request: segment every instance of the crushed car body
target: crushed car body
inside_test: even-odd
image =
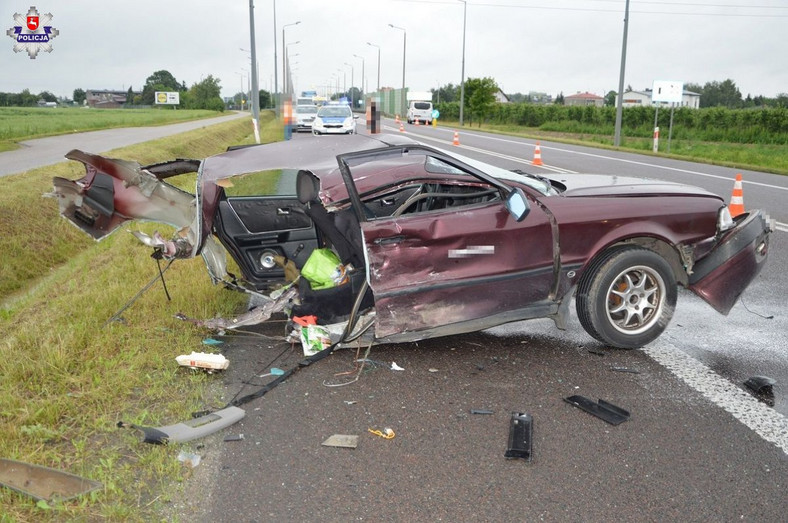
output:
[[[66,157],[85,163],[86,175],[78,180],[53,179],[61,214],[99,240],[128,220],[161,221],[178,229],[172,238],[136,236],[168,258],[204,257],[213,281],[229,282],[224,255],[227,251],[241,269],[244,289],[263,294],[285,282],[285,263],[301,272],[316,252],[335,254],[341,278],[325,287],[300,277],[291,316],[315,315],[322,324],[363,325],[364,335],[375,343],[403,342],[479,330],[514,321],[548,316],[564,329],[573,299],[580,323],[593,338],[612,346],[635,349],[654,340],[664,331],[674,311],[678,285],[691,290],[725,315],[766,263],[771,223],[763,212],[754,210],[732,219],[723,198],[702,189],[682,184],[630,177],[583,174],[535,175],[505,170],[397,135],[357,135],[313,138],[238,148],[203,160],[180,160],[149,166],[73,151]],[[166,181],[171,175],[198,171],[194,195],[175,188]]]

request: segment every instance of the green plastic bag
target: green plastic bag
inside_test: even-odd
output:
[[[335,275],[342,266],[341,262],[338,257],[332,250],[326,248],[314,249],[301,270],[301,275],[309,281],[310,285],[313,290],[320,290],[330,288],[336,286],[335,279]]]

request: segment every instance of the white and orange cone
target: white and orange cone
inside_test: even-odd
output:
[[[745,212],[743,199],[742,176],[741,174],[737,174],[729,207],[729,211],[732,217],[735,217]]]
[[[459,134],[456,130],[454,133],[453,140],[453,145],[455,146],[459,146],[460,144],[459,138]]]
[[[532,163],[532,165],[536,165],[540,166],[544,164],[543,163],[541,157],[541,153],[540,144],[541,143],[537,142],[536,143],[534,151],[534,157]]]
[[[405,131],[404,127],[401,121],[399,123],[399,132],[400,132],[404,133]]]

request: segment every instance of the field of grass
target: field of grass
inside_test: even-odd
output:
[[[659,156],[729,167],[736,169],[746,169],[788,175],[788,156],[785,145],[773,144],[749,144],[714,142],[708,142],[678,137],[672,137],[670,152],[667,152],[667,138],[663,135],[660,140],[660,149]],[[652,138],[622,136],[621,146],[617,148],[613,146],[613,135],[588,132],[565,132],[547,131],[537,128],[530,128],[509,124],[474,124],[467,129],[480,129],[484,131],[522,137],[536,140],[540,139],[609,149],[626,150],[643,154],[652,155]],[[456,126],[459,122],[443,121],[438,124],[447,127]]]
[[[137,109],[50,108],[0,107],[0,152],[13,149],[17,141],[60,134],[120,127],[154,126],[216,116],[221,113],[205,110]]]
[[[139,431],[116,428],[119,420],[153,427],[188,420],[192,412],[224,406],[226,399],[218,397],[212,386],[223,378],[178,367],[175,356],[209,350],[201,341],[209,333],[173,317],[178,312],[201,318],[232,315],[247,301],[243,295],[212,286],[201,258],[176,261],[165,274],[171,302],[157,283],[122,314],[122,322],[106,322],[159,272],[147,249],[124,229],[97,243],[58,215],[56,201],[40,196],[51,189],[52,175],[76,179],[84,173],[80,163],[68,162],[3,178],[0,196],[0,276],[2,303],[0,310],[0,409],[4,437],[0,438],[0,456],[51,467],[102,482],[103,488],[75,500],[58,503],[40,503],[8,489],[0,489],[0,521],[159,521],[161,512],[189,472],[176,458],[180,450],[194,451],[190,445],[156,446],[142,442]],[[109,155],[146,164],[179,157],[199,158],[222,151],[230,144],[252,143],[249,121],[243,119],[113,151]],[[281,137],[281,129],[267,112],[262,139],[271,142]],[[158,224],[130,224],[127,229],[170,234]],[[180,187],[194,192],[194,175],[184,175]]]

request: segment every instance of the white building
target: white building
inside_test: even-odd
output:
[[[670,107],[670,103],[666,102],[652,102],[652,89],[647,89],[643,91],[625,91],[622,103],[622,107],[655,106],[666,107]],[[682,102],[676,107],[685,107],[698,110],[699,106],[700,94],[685,90],[682,92]],[[616,106],[618,103],[618,96],[616,96]]]

